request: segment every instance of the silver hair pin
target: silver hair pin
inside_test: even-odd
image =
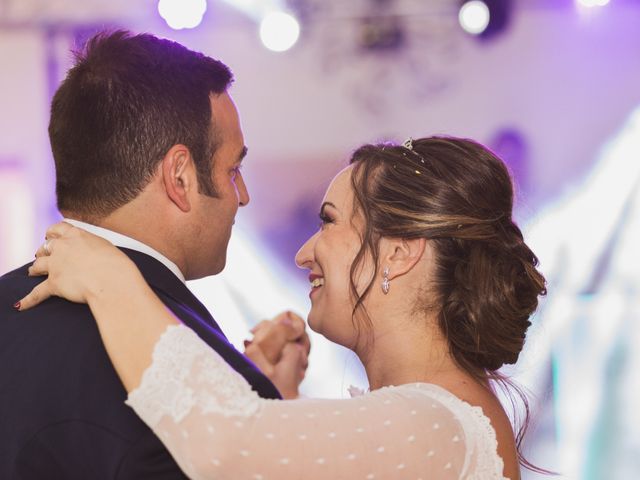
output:
[[[419,153],[414,150],[413,144],[413,140],[410,136],[401,146],[408,150],[418,158],[422,164],[425,164],[425,161],[423,157]],[[420,174],[420,171],[416,171],[417,174]]]
[[[403,144],[402,146],[407,149],[413,151],[413,140],[410,136]]]

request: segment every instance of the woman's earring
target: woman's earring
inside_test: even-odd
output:
[[[388,294],[390,287],[390,282],[388,277],[390,272],[389,267],[385,267],[383,271],[383,272],[382,290],[385,295]]]

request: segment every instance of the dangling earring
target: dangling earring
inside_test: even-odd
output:
[[[382,290],[385,295],[388,294],[390,287],[390,282],[388,277],[390,272],[389,267],[385,267],[383,271],[383,272]]]

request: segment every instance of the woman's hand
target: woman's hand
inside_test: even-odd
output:
[[[296,399],[299,395],[298,387],[304,378],[308,364],[308,356],[310,349],[310,343],[304,320],[299,316],[287,311],[277,316],[272,320],[264,320],[251,330],[254,335],[253,341],[245,341],[245,355],[251,359],[256,365],[275,385],[285,399]]]
[[[121,285],[128,272],[139,275],[134,263],[123,253],[106,240],[63,222],[51,226],[47,231],[45,243],[36,251],[36,260],[29,269],[29,275],[34,276],[48,275],[47,279],[36,287],[16,305],[19,310],[29,309],[52,296],[58,296],[77,303],[89,303],[91,299],[105,290],[113,290],[115,286]]]
[[[153,348],[168,325],[178,325],[178,321],[158,298],[147,284],[134,263],[122,252],[106,240],[65,223],[57,223],[47,231],[47,242],[37,251],[36,260],[29,270],[30,275],[48,275],[47,279],[36,287],[20,301],[19,310],[24,310],[32,307],[52,296],[59,296],[74,302],[88,303],[96,322],[108,354],[127,391],[131,391],[139,385],[144,372],[151,363]]]

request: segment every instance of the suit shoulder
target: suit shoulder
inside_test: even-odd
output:
[[[0,276],[0,284],[10,283],[18,280],[28,276],[27,269],[31,266],[32,262],[29,262],[11,271],[7,272]]]
[[[0,298],[4,299],[10,296],[15,297],[15,295],[23,293],[22,297],[25,295],[33,288],[44,280],[44,277],[30,277],[28,274],[28,268],[31,266],[32,262],[30,262],[0,276]]]
[[[72,328],[77,336],[93,331],[94,322],[90,310],[86,305],[76,304],[58,297],[51,297],[40,304],[28,310],[18,312],[12,307],[15,303],[25,296],[47,277],[30,277],[27,271],[30,263],[5,274],[0,277],[0,329],[6,337],[0,344],[14,340],[28,332],[36,337],[49,335],[51,331],[58,330],[65,331]]]

